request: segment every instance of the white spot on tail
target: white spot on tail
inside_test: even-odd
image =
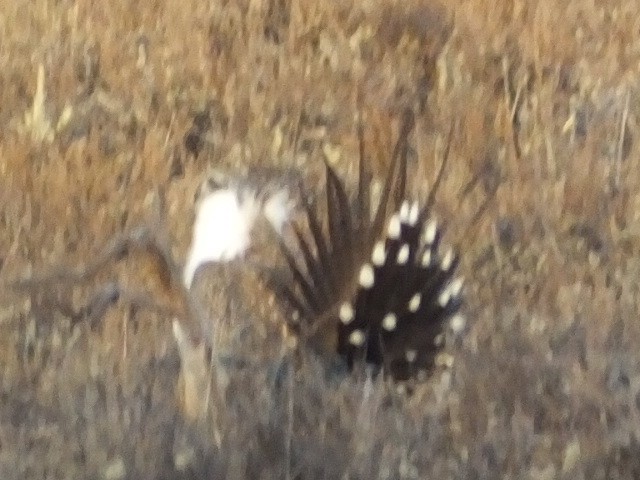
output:
[[[387,313],[383,319],[382,324],[383,329],[390,332],[394,330],[396,330],[395,329],[397,325],[397,317],[394,313],[390,312],[388,313]]]
[[[363,331],[359,329],[355,329],[349,336],[349,343],[354,346],[356,347],[360,347],[364,344],[365,340],[365,335]]]
[[[408,306],[409,311],[413,313],[414,313],[419,309],[421,301],[421,294],[416,292],[410,300]]]
[[[383,241],[378,241],[375,246],[372,255],[372,263],[376,266],[381,266],[385,264],[386,258],[386,254],[385,245]]]
[[[414,202],[411,207],[409,213],[408,220],[408,224],[412,227],[416,225],[418,220],[419,212],[418,202]]]
[[[454,258],[454,254],[452,249],[448,248],[441,262],[440,266],[441,270],[445,272],[449,270],[451,268]]]
[[[362,266],[359,273],[359,285],[366,289],[370,289],[373,286],[375,277],[374,275],[374,271],[371,265],[367,263]]]
[[[456,333],[460,333],[466,326],[466,318],[461,314],[456,314],[451,318],[450,322],[450,326],[453,332]]]
[[[339,317],[341,321],[344,325],[348,325],[352,321],[354,317],[354,312],[353,308],[351,304],[345,301],[340,307],[339,313]]]
[[[437,222],[435,219],[431,219],[428,223],[424,230],[423,235],[423,240],[426,245],[431,245],[434,241],[436,236],[437,230]]]
[[[400,221],[406,224],[409,218],[409,205],[407,201],[405,199],[402,204],[400,210]]]
[[[451,292],[451,297],[455,297],[459,296],[463,286],[464,280],[463,278],[457,278],[450,284],[449,288]]]
[[[457,278],[448,284],[446,288],[442,291],[438,298],[438,302],[440,306],[444,308],[448,304],[452,297],[458,297],[462,289],[463,285],[463,278]]]
[[[389,222],[388,229],[388,237],[391,239],[397,239],[400,237],[401,229],[401,225],[400,220],[397,214],[394,214],[391,218]]]
[[[397,262],[399,265],[403,265],[407,263],[409,256],[410,248],[409,250],[409,245],[405,243],[402,246],[398,252],[397,258]]]
[[[451,292],[449,287],[446,287],[440,294],[438,298],[438,304],[443,308],[445,308],[449,302],[451,298]]]
[[[432,255],[430,249],[427,249],[423,254],[421,261],[421,265],[426,268],[427,266],[428,268],[431,263],[431,259]]]

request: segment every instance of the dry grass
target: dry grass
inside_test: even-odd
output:
[[[357,95],[362,98],[368,145],[375,166],[391,151],[399,111],[408,106],[419,112],[418,132],[413,139],[417,190],[423,193],[433,179],[438,140],[455,123],[451,160],[435,206],[462,252],[472,326],[464,341],[452,347],[456,362],[407,401],[363,381],[330,379],[312,362],[295,375],[286,360],[259,366],[230,364],[227,429],[217,434],[183,424],[176,399],[177,357],[168,319],[124,306],[108,310],[97,328],[71,323],[68,312],[85,303],[93,287],[56,287],[24,297],[0,292],[0,478],[636,478],[640,473],[636,454],[640,440],[639,273],[640,149],[638,145],[638,19],[636,2],[500,1],[469,0],[448,2],[376,0],[366,2],[284,1],[179,2],[0,0],[0,273],[5,281],[54,264],[82,264],[119,231],[141,224],[151,215],[151,198],[159,191],[166,200],[166,223],[177,258],[185,257],[196,187],[212,165],[249,169],[256,164],[294,168],[315,179],[322,150],[348,174],[357,148],[354,121]],[[145,271],[133,262],[103,276],[143,284]],[[474,215],[485,198],[493,198],[477,220]]]

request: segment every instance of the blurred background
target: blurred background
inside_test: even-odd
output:
[[[122,303],[93,316],[78,314],[100,285],[110,281],[144,287],[158,297],[144,262],[134,257],[77,286],[61,284],[22,294],[0,291],[0,478],[635,478],[639,476],[640,402],[639,262],[640,160],[638,143],[640,24],[637,1],[372,0],[347,2],[269,0],[173,1],[0,0],[0,278],[3,283],[59,265],[79,266],[94,258],[114,235],[149,221],[158,194],[164,199],[163,223],[176,261],[185,262],[198,187],[213,168],[246,174],[264,166],[306,179],[312,192],[322,187],[323,157],[349,182],[355,178],[358,147],[356,115],[363,115],[367,156],[375,172],[383,172],[395,143],[401,111],[409,107],[417,114],[409,165],[415,197],[425,198],[436,176],[443,139],[453,124],[450,158],[434,211],[448,225],[447,238],[461,251],[470,331],[452,350],[454,363],[408,399],[396,397],[380,385],[354,379],[333,384],[309,366],[307,372],[272,373],[272,365],[239,367],[238,387],[230,392],[229,428],[218,434],[190,428],[181,417],[177,392],[178,359],[169,318]],[[248,319],[254,324],[273,321],[273,308],[258,286]]]

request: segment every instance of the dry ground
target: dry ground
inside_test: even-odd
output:
[[[177,357],[168,319],[120,304],[89,325],[72,315],[87,301],[94,285],[43,289],[26,296],[0,291],[0,478],[576,478],[640,478],[640,375],[639,274],[640,148],[638,144],[640,21],[637,1],[470,0],[449,2],[374,0],[354,2],[266,0],[172,1],[0,0],[0,274],[3,282],[53,265],[86,263],[114,234],[148,221],[158,192],[166,201],[165,221],[177,259],[184,259],[197,186],[211,167],[247,169],[264,164],[313,175],[324,153],[348,177],[357,149],[354,118],[359,94],[373,165],[384,165],[396,135],[398,114],[408,106],[418,113],[418,127],[412,139],[416,191],[423,194],[433,180],[439,141],[454,122],[451,158],[435,207],[463,255],[471,328],[462,343],[450,346],[456,362],[408,400],[358,380],[325,379],[311,364],[294,376],[287,364],[239,367],[229,401],[227,428],[213,434],[184,424],[176,401]],[[144,270],[133,261],[98,278],[144,284]]]

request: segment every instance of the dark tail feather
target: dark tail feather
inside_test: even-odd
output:
[[[356,200],[358,217],[357,219],[358,225],[358,229],[361,233],[365,230],[365,226],[369,225],[371,221],[371,211],[370,188],[371,177],[367,172],[365,168],[365,155],[364,136],[361,112],[358,117],[358,130],[359,152],[358,175],[358,191]]]
[[[307,304],[312,311],[316,312],[322,307],[321,300],[318,296],[315,288],[309,281],[304,272],[299,267],[292,253],[281,238],[280,241],[279,239],[280,249],[287,263],[296,283],[300,288],[302,294]]]
[[[413,114],[409,109],[404,114],[402,125],[399,136],[393,151],[391,163],[381,195],[373,224],[373,232],[380,232],[389,210],[389,199],[395,182],[396,190],[394,194],[394,203],[405,194],[406,182],[406,150],[405,146],[407,142],[409,134],[414,127],[415,121]],[[391,207],[394,211],[400,206],[393,203]],[[404,150],[405,154],[401,154]]]
[[[308,273],[312,280],[314,285],[317,289],[319,295],[324,299],[326,299],[330,293],[330,288],[328,280],[328,273],[323,267],[320,261],[314,257],[309,244],[304,235],[300,230],[297,225],[294,225],[294,230],[305,264]]]
[[[353,231],[350,204],[343,185],[333,169],[326,163],[327,186],[326,191],[330,238],[333,252],[348,252],[353,242]]]
[[[324,237],[321,226],[319,222],[313,207],[309,203],[305,203],[305,211],[308,224],[317,252],[319,264],[321,265],[324,272],[328,273],[329,277],[326,279],[329,285],[334,285],[335,281],[333,277],[332,262],[333,262]]]

